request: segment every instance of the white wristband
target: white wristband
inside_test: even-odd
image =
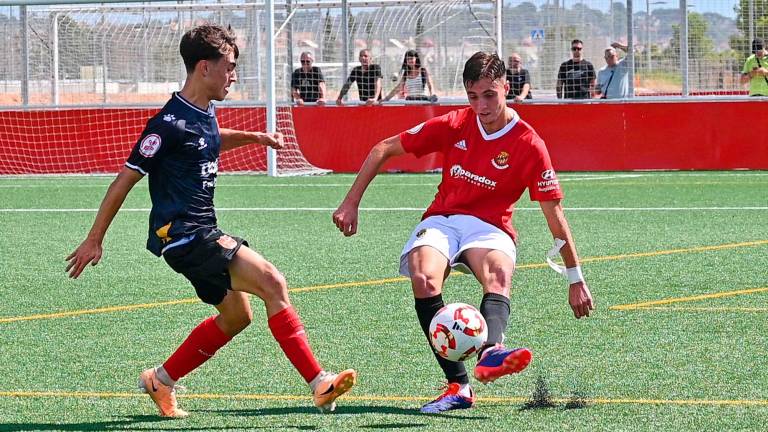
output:
[[[566,269],[566,275],[570,285],[571,284],[585,281],[584,280],[582,272],[580,265],[575,267]]]

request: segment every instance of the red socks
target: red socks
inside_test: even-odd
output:
[[[274,337],[284,352],[286,356],[306,381],[308,383],[319,374],[322,370],[311,349],[301,320],[291,305],[268,319],[268,325]]]
[[[215,316],[205,320],[197,326],[171,356],[166,361],[163,366],[171,379],[178,380],[200,366],[232,339],[215,324]],[[268,319],[268,325],[274,337],[289,360],[308,383],[319,374],[322,370],[310,347],[301,321],[293,307],[289,306]]]
[[[223,333],[221,329],[215,324],[215,315],[208,318],[198,325],[189,335],[186,339],[166,361],[163,366],[170,377],[174,380],[178,380],[192,371],[201,365],[215,354],[217,350],[229,342],[232,338]]]

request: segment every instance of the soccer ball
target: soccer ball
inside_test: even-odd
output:
[[[437,354],[448,360],[457,362],[465,360],[476,353],[487,340],[487,325],[481,313],[473,306],[462,303],[451,303],[441,308],[435,315],[431,321],[429,329],[429,338],[432,345]]]

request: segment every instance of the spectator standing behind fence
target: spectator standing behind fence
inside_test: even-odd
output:
[[[354,68],[342,88],[336,101],[337,105],[343,105],[343,98],[347,93],[353,82],[357,82],[358,94],[361,101],[366,102],[366,105],[372,105],[381,97],[382,81],[382,73],[379,65],[371,63],[371,55],[369,49],[362,49],[359,54],[359,60],[361,65]]]
[[[319,67],[313,66],[314,58],[310,52],[302,52],[300,57],[301,67],[295,70],[292,74],[291,80],[292,94],[294,100],[298,105],[302,105],[306,102],[309,103],[314,102],[321,106],[325,104],[326,87],[322,72]]]
[[[408,50],[405,54],[401,69],[401,76],[399,82],[385,98],[384,100],[390,100],[396,93],[405,93],[405,100],[413,100],[436,101],[436,97],[433,92],[434,87],[430,76],[425,67],[422,67],[419,53],[415,50]]]
[[[583,44],[582,40],[574,39],[571,44],[572,58],[561,64],[558,73],[556,87],[557,98],[578,99],[590,99],[593,94],[596,76],[593,65],[582,57]]]
[[[768,96],[768,60],[765,49],[764,42],[761,38],[757,38],[752,41],[752,55],[748,57],[743,67],[741,80],[742,84],[749,83],[749,96]]]
[[[509,62],[509,67],[506,71],[506,78],[510,85],[509,90],[506,96],[506,100],[512,100],[516,103],[522,103],[524,99],[532,99],[530,74],[529,74],[528,70],[522,67],[522,59],[519,53],[514,53],[508,58]]]
[[[610,47],[605,49],[604,55],[606,66],[599,70],[597,76],[597,84],[595,88],[595,96],[604,99],[617,99],[629,97],[629,82],[628,75],[629,71],[626,57],[619,59],[616,49],[620,49],[626,52],[627,46],[614,41]]]

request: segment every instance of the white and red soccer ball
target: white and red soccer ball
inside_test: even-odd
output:
[[[429,329],[429,339],[436,352],[442,357],[451,361],[463,361],[477,353],[487,339],[487,325],[481,313],[473,306],[462,303],[452,303],[446,305],[437,312],[431,321]]]

